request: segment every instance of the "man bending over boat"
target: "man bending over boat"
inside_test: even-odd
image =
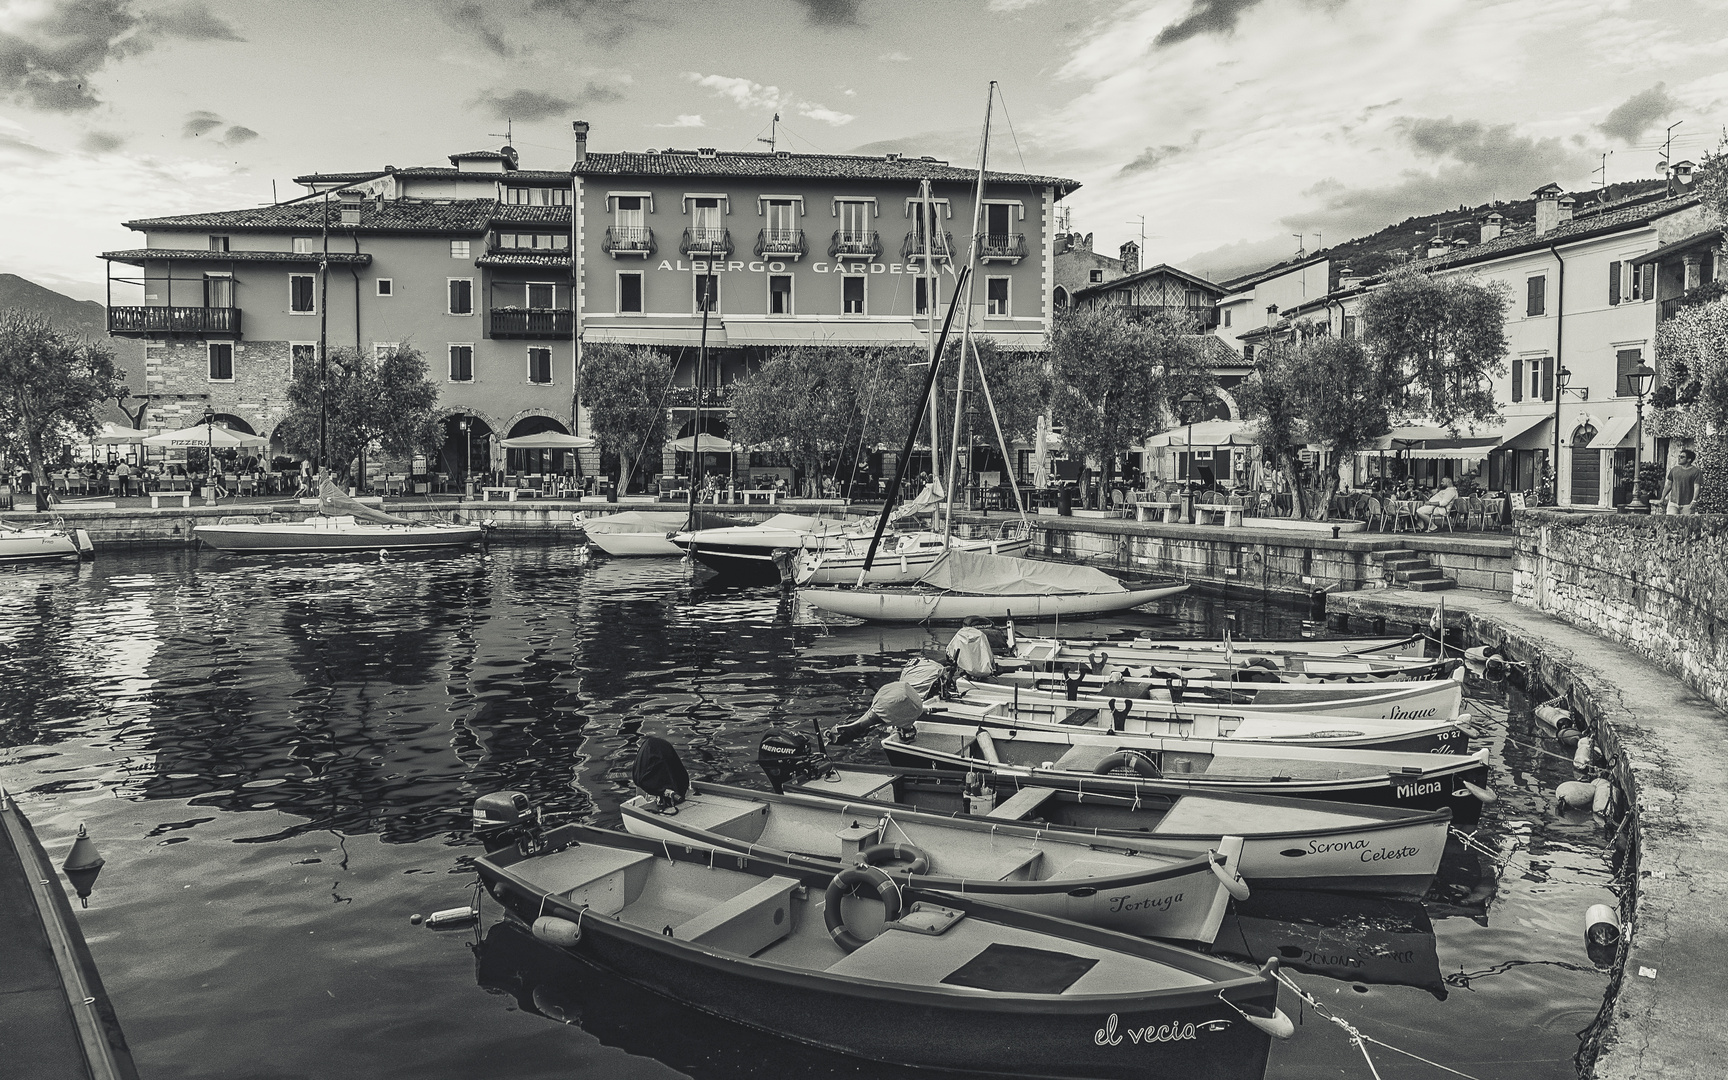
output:
[[[921,656],[907,665],[898,679],[877,690],[869,708],[856,720],[837,726],[833,732],[834,742],[845,743],[855,740],[878,724],[886,724],[902,732],[913,731],[915,722],[926,714],[924,704],[931,696],[939,696],[954,678],[955,668],[952,661],[941,662]]]

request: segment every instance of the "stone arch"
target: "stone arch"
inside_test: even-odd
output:
[[[1239,421],[1243,419],[1239,405],[1233,395],[1227,390],[1223,388],[1216,388],[1213,392],[1225,405],[1228,411],[1228,420]]]
[[[516,426],[531,417],[538,417],[553,421],[558,425],[558,430],[569,435],[569,423],[566,416],[543,408],[530,408],[516,412],[502,425],[492,424],[493,429],[502,437],[508,437],[508,433],[515,433]],[[535,430],[548,430],[541,428]]]
[[[232,430],[245,435],[256,435],[257,433],[249,422],[243,418],[235,414],[223,412],[215,412],[213,416],[216,424],[227,427]]]

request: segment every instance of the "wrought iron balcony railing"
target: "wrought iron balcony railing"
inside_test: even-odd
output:
[[[574,322],[572,310],[563,309],[492,308],[490,312],[490,334],[492,338],[568,339],[572,337]]]
[[[829,258],[840,257],[866,259],[874,259],[882,254],[879,233],[874,230],[853,231],[843,230],[835,230],[829,248]]]
[[[934,243],[930,243],[924,234],[915,229],[907,233],[902,245],[902,259],[908,261],[932,256],[938,259],[952,261],[954,254],[952,233],[947,231],[935,233],[933,237]]]
[[[982,238],[979,256],[982,261],[996,260],[1018,261],[1026,256],[1026,246],[1024,233],[1005,233],[1003,234],[987,234]]]
[[[733,244],[729,229],[721,227],[691,227],[684,230],[680,250],[687,256],[706,255],[730,256],[733,251]]]
[[[109,333],[120,335],[166,334],[240,336],[241,312],[237,307],[121,306],[108,308],[107,324]]]
[[[606,251],[614,256],[623,255],[636,255],[647,257],[656,253],[657,247],[651,228],[644,226],[608,226],[603,246]]]
[[[757,258],[766,258],[776,256],[788,257],[794,260],[809,253],[803,229],[762,229],[759,234],[754,250]]]
[[[689,386],[668,388],[666,404],[668,408],[679,409],[694,409],[698,403],[697,388]],[[727,406],[727,387],[704,386],[701,391],[700,400],[701,407],[705,409],[719,409]]]

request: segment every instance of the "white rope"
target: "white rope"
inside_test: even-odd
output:
[[[1375,1080],[1380,1080],[1380,1075],[1367,1051],[1366,1042],[1374,1044],[1467,1080],[1478,1080],[1473,1076],[1392,1045],[1362,1032],[1352,1024],[1329,1012],[1323,1004],[1296,984],[1281,970],[1275,970],[1274,977],[1323,1018],[1337,1025],[1348,1033],[1352,1042],[1361,1052]]]

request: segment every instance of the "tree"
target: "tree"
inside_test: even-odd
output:
[[[1483,284],[1463,276],[1434,277],[1416,270],[1396,272],[1364,300],[1361,311],[1364,342],[1376,362],[1384,369],[1384,384],[1392,389],[1390,404],[1395,415],[1425,418],[1433,424],[1454,429],[1467,421],[1485,421],[1499,415],[1492,379],[1504,371],[1503,358],[1506,352],[1505,315],[1509,297],[1504,283]]]
[[[60,333],[42,316],[16,309],[0,310],[0,431],[10,443],[9,452],[22,451],[30,467],[37,492],[37,509],[46,510],[49,487],[47,465],[73,433],[88,436],[98,427],[98,406],[124,392],[124,377],[107,345]]]
[[[666,396],[672,377],[672,365],[666,354],[650,347],[602,343],[585,348],[578,399],[588,407],[591,432],[603,457],[612,455],[619,463],[613,480],[622,491],[644,462],[659,461],[669,436]]]
[[[332,349],[324,366],[316,363],[297,365],[289,390],[290,411],[281,427],[287,449],[315,458],[324,450],[323,467],[349,481],[349,464],[358,460],[363,477],[366,454],[375,445],[394,458],[435,453],[443,443],[444,430],[435,417],[439,391],[428,375],[428,367],[422,353],[408,346],[399,346],[381,354],[351,349]]]
[[[1656,363],[1666,379],[1684,383],[1674,412],[1686,414],[1684,431],[1676,430],[1672,434],[1694,437],[1703,480],[1695,508],[1698,512],[1728,513],[1728,301],[1720,300],[1700,305],[1684,306],[1657,328]],[[1665,416],[1664,422],[1678,418]]]
[[[1184,394],[1201,392],[1215,383],[1204,362],[1203,338],[1190,332],[1185,323],[1169,318],[1131,319],[1114,307],[1088,306],[1058,316],[1051,333],[1051,413],[1053,422],[1062,426],[1065,448],[1083,453],[1101,464],[1106,486],[1112,478],[1115,460],[1175,411],[1175,404]]]

